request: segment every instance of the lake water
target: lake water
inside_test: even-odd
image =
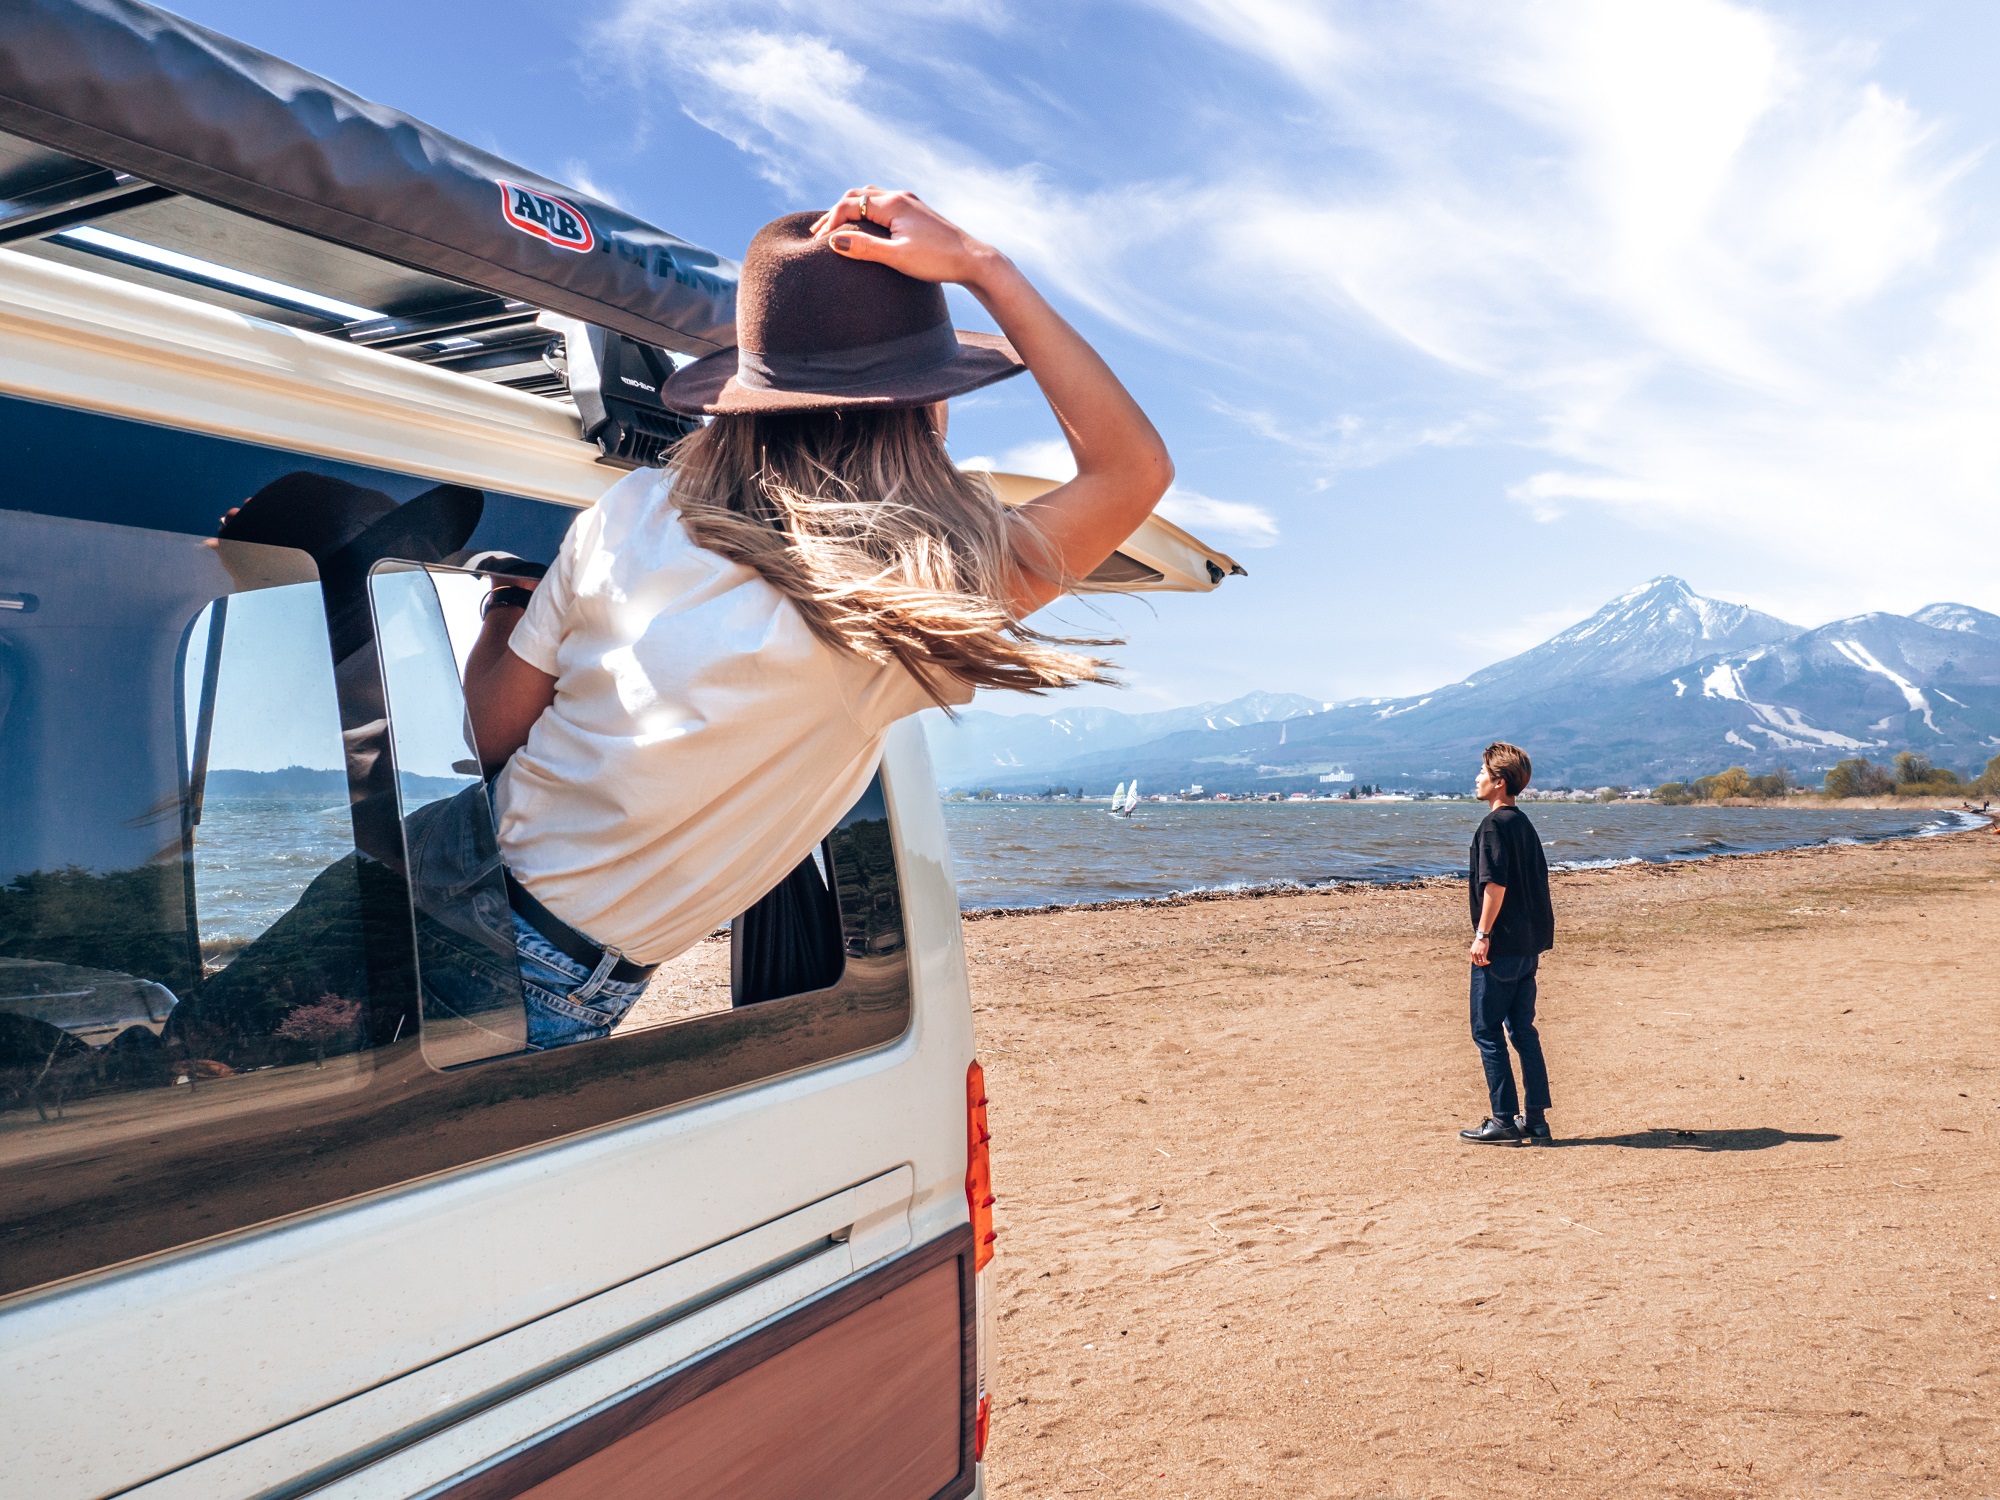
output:
[[[196,833],[195,858],[196,899],[203,944],[241,943],[255,937],[289,909],[308,883],[325,868],[353,851],[353,832],[345,795],[336,799],[207,797]]]
[[[1375,882],[1464,871],[1470,834],[1485,810],[1472,802],[1255,804],[1145,804],[1128,820],[1110,818],[1103,804],[943,803],[964,908],[971,909],[1126,899],[1202,889],[1356,881]],[[1528,804],[1552,864],[1573,866],[1684,859],[1844,840],[1863,841],[1965,827],[1956,815],[1925,811],[1860,811],[1811,806],[1780,809],[1672,807],[1636,804]],[[315,874],[352,850],[345,800],[211,797],[197,833],[196,885],[205,943],[241,942],[256,935],[288,909]]]
[[[1201,889],[1240,888],[1285,883],[1377,882],[1464,872],[1471,834],[1487,809],[1475,802],[1345,803],[1330,802],[1142,804],[1129,820],[1111,818],[1103,804],[944,803],[964,909],[1128,899]],[[1668,807],[1647,803],[1605,804],[1531,803],[1523,806],[1541,834],[1551,865],[1578,867],[1635,861],[1660,862],[1839,841],[1865,841],[1968,826],[1958,815],[1925,810],[1871,811],[1811,806],[1774,808]]]

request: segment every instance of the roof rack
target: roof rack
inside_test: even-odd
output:
[[[573,401],[608,464],[649,463],[693,425],[658,403],[657,387],[676,355],[695,356],[733,344],[735,264],[280,60],[135,0],[38,0],[0,8],[0,245],[560,401]]]

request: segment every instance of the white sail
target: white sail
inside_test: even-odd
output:
[[[1137,782],[1135,778],[1127,791],[1124,806],[1125,811],[1129,813],[1137,806],[1138,800]]]
[[[1122,805],[1126,790],[1125,783],[1121,781],[1117,786],[1111,800],[1111,806],[1114,810]]]

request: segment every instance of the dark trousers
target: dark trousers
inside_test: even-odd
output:
[[[1548,1076],[1540,1040],[1534,1021],[1537,987],[1538,956],[1493,958],[1487,966],[1471,968],[1470,1013],[1472,1035],[1481,1055],[1494,1119],[1508,1121],[1519,1112],[1515,1082],[1506,1046],[1509,1037],[1519,1057],[1528,1110],[1540,1112],[1550,1107]]]

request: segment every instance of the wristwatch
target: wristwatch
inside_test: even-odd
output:
[[[1475,941],[1486,940],[1490,939],[1490,932],[1475,928]]]

